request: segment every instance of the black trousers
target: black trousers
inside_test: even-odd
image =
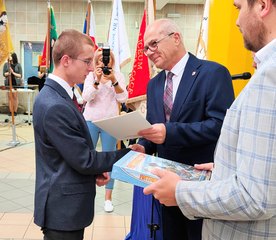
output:
[[[181,211],[178,207],[167,207],[163,205],[162,206],[162,214],[163,236],[163,240],[200,240],[202,239],[201,234],[202,236],[202,225],[203,221],[202,219],[198,220],[190,220],[183,215]]]
[[[83,240],[84,230],[84,229],[79,230],[75,231],[61,231],[44,228],[43,227],[42,231],[44,235],[44,240]]]

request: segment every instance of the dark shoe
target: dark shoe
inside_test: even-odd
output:
[[[17,116],[17,112],[14,112],[14,116]]]

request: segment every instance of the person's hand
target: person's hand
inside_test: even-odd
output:
[[[166,135],[166,128],[164,124],[163,123],[161,124],[153,124],[151,128],[145,129],[138,132],[138,135],[141,136],[146,139],[156,144],[160,144],[164,143]]]
[[[109,174],[107,173],[109,172],[105,172],[101,174],[96,176],[96,185],[100,187],[105,185],[109,182],[110,178]]]
[[[110,73],[110,74],[107,75],[103,74],[102,77],[104,81],[104,82],[111,81],[112,84],[116,82],[116,78],[114,74],[114,70],[113,69],[109,69]]]
[[[178,175],[170,171],[157,168],[154,168],[151,172],[155,175],[156,175],[161,178],[157,181],[146,187],[143,191],[145,195],[151,194],[163,204],[167,206],[177,206],[175,195],[176,186],[177,184],[181,179]]]
[[[212,171],[214,167],[214,163],[212,162],[208,163],[200,164],[195,164],[194,167],[198,170],[205,170]]]
[[[14,72],[12,68],[10,66],[10,73],[13,74],[14,74]]]
[[[129,147],[131,150],[143,153],[145,153],[145,149],[144,146],[143,146],[139,144],[132,144],[134,145],[130,145]]]
[[[103,74],[102,70],[101,66],[102,67],[101,63],[100,65],[97,65],[94,71],[95,77],[96,75],[96,79],[94,79],[98,82],[99,82]]]

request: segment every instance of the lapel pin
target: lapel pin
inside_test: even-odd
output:
[[[193,77],[196,73],[194,70],[192,73],[192,75]]]

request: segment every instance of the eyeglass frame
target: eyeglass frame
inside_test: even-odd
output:
[[[147,53],[149,49],[151,52],[155,52],[158,48],[158,43],[159,43],[166,38],[171,36],[172,35],[176,33],[174,32],[172,32],[168,34],[161,38],[161,39],[154,41],[151,42],[150,45],[144,46],[144,47],[143,51],[146,56],[147,56]],[[156,45],[154,46],[151,45]]]
[[[78,60],[84,62],[89,68],[93,62],[93,59],[87,60],[89,59],[86,59],[74,58],[68,55],[67,54],[68,57],[74,60]],[[64,55],[58,59],[60,60],[58,61],[60,61],[62,57],[66,55]]]
[[[72,59],[81,61],[85,63],[89,68],[93,62],[93,59],[87,60],[89,59],[87,59],[73,58]]]

